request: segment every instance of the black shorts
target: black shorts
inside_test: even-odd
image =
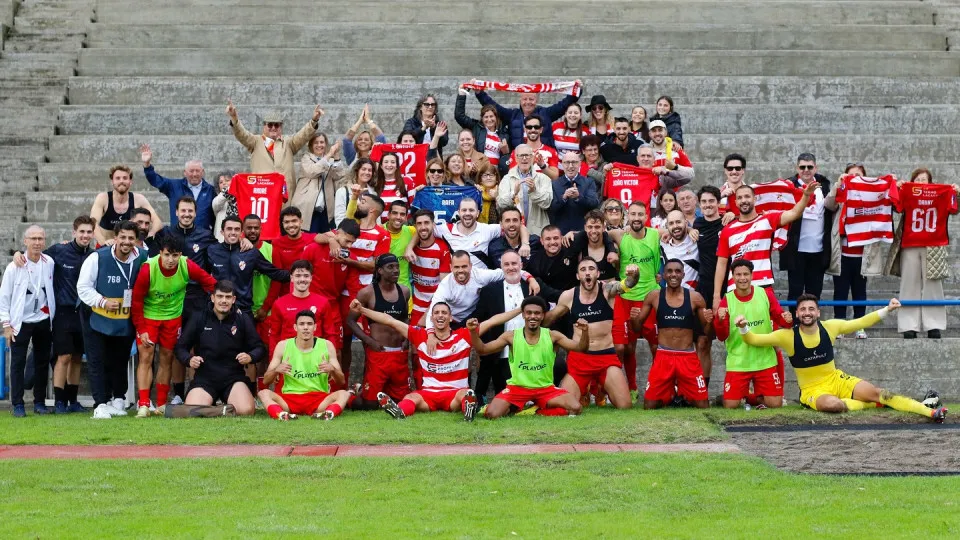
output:
[[[190,390],[199,388],[203,390],[213,398],[215,405],[218,400],[225,405],[233,388],[236,383],[241,383],[245,385],[249,384],[249,379],[245,377],[236,377],[224,382],[216,382],[197,377],[191,381]]]
[[[53,323],[53,351],[55,356],[78,354],[84,354],[84,347],[80,320],[79,309],[68,306],[57,306],[56,312]]]

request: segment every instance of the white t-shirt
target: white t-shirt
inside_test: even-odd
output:
[[[445,239],[450,246],[451,254],[456,251],[461,250],[471,253],[471,261],[475,269],[487,269],[486,264],[476,257],[473,252],[487,253],[491,241],[497,238],[503,233],[500,224],[493,224],[477,223],[475,228],[470,234],[465,234],[460,231],[459,224],[448,223],[435,226],[435,236]]]
[[[28,272],[28,286],[24,305],[22,323],[34,323],[43,321],[49,318],[49,313],[42,310],[47,307],[47,296],[45,288],[46,283],[43,278],[43,271],[42,258],[39,262],[34,262],[27,259],[26,268]]]
[[[521,282],[513,284],[504,281],[503,285],[504,289],[504,311],[506,312],[520,307],[524,297],[522,290]],[[504,324],[504,331],[511,331],[524,327],[524,321],[521,315],[519,314]],[[501,358],[509,358],[509,345],[501,351]]]
[[[823,232],[825,224],[824,209],[824,196],[820,187],[814,193],[814,200],[805,208],[803,213],[798,246],[798,251],[805,253],[819,253],[823,251]],[[802,180],[799,180],[801,190],[805,185]]]
[[[502,269],[490,270],[473,267],[468,281],[465,285],[457,282],[453,273],[449,274],[441,280],[433,296],[427,313],[432,313],[434,305],[441,301],[447,303],[450,307],[453,319],[462,323],[475,309],[478,301],[479,291],[483,286],[498,280],[502,280],[504,276]],[[432,319],[427,317],[427,328],[433,328]]]

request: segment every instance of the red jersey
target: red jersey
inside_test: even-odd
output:
[[[651,202],[655,199],[660,187],[659,177],[653,173],[651,169],[644,168],[617,163],[607,172],[604,187],[604,197],[619,199],[627,208],[634,201],[643,202],[647,207],[648,220],[651,213]]]
[[[399,171],[406,181],[409,189],[426,185],[425,171],[429,144],[377,144],[371,149],[370,160],[378,163],[384,153],[396,153],[399,159]],[[388,208],[390,203],[385,199]]]
[[[562,119],[553,123],[551,127],[554,143],[558,154],[568,152],[580,153],[579,143],[582,137],[590,134],[590,128],[585,125],[581,125],[579,131],[569,129],[566,125],[566,121]]]
[[[332,302],[337,302],[343,290],[347,288],[358,291],[361,287],[358,282],[348,286],[348,279],[356,279],[357,274],[350,271],[350,267],[343,263],[334,260],[331,256],[329,245],[321,245],[314,242],[309,245],[303,250],[302,258],[310,262],[314,269],[310,291],[326,298]]]
[[[726,225],[721,231],[717,250],[717,257],[724,257],[728,259],[728,291],[736,287],[729,268],[734,261],[741,259],[750,260],[754,265],[752,284],[757,286],[772,285],[774,281],[771,259],[771,252],[774,234],[780,223],[781,212],[772,212],[758,215],[754,220],[746,222],[735,220]]]
[[[430,391],[457,390],[469,388],[469,366],[471,349],[469,332],[465,327],[452,332],[449,338],[438,343],[435,354],[431,355],[427,352],[427,340],[430,334],[434,334],[434,330],[410,325],[407,338],[416,352],[419,370],[419,374],[422,378],[421,389]]]
[[[904,183],[899,191],[904,223],[901,248],[945,246],[949,244],[947,217],[958,212],[958,202],[957,195],[952,185],[924,183]]]
[[[342,324],[338,304],[329,300],[319,294],[309,293],[307,297],[299,298],[291,294],[284,295],[276,301],[270,314],[266,321],[270,339],[269,350],[272,355],[276,346],[280,341],[297,336],[295,326],[297,313],[307,309],[316,315],[316,328],[315,335],[331,341],[339,351],[342,340]]]
[[[391,240],[391,235],[387,230],[377,224],[374,228],[368,229],[361,229],[360,235],[354,243],[350,250],[352,259],[363,262],[368,262],[375,261],[376,257],[389,252]],[[365,286],[372,283],[373,271],[357,271],[357,277],[361,286]],[[353,294],[357,291],[349,291]]]
[[[286,235],[280,236],[272,241],[272,264],[277,268],[289,271],[295,261],[303,258],[303,252],[306,247],[313,243],[317,233],[302,232],[299,238],[293,239]],[[271,283],[267,297],[264,302],[263,309],[268,312],[277,298],[290,292],[290,283],[283,283],[275,281]]]
[[[544,157],[546,167],[559,168],[559,156],[556,150],[548,145],[542,144],[540,148],[534,151]],[[509,164],[509,168],[515,168],[518,164],[515,155],[515,149],[511,154]],[[533,169],[541,173],[543,170],[534,159]]]
[[[280,227],[279,216],[283,203],[287,201],[288,195],[284,175],[279,173],[256,174],[250,173],[241,173],[233,176],[228,192],[235,197],[239,216],[254,214],[260,217],[262,221],[261,238],[265,240],[272,240],[280,235]]]
[[[418,324],[421,316],[427,312],[432,298],[440,282],[442,274],[450,273],[450,253],[445,243],[435,240],[431,246],[424,248],[419,247],[419,242],[415,243],[413,250],[416,260],[410,263],[410,271],[413,293],[413,316],[411,320],[414,324]]]

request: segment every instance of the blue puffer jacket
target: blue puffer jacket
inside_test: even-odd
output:
[[[483,105],[491,105],[495,106],[503,124],[509,126],[509,145],[512,150],[526,139],[523,125],[525,116],[519,108],[507,108],[500,105],[485,92],[480,91],[476,93],[477,100]],[[532,114],[538,115],[544,128],[541,133],[541,139],[544,144],[555,147],[552,135],[551,126],[553,122],[563,116],[568,106],[578,101],[578,96],[569,95],[557,103],[548,107],[536,106]]]
[[[170,209],[170,224],[177,224],[176,209],[176,203],[183,196],[194,197],[186,178],[172,179],[159,175],[152,165],[143,169],[145,177],[152,186],[168,197]],[[214,187],[204,179],[201,185],[200,193],[197,199],[195,224],[199,227],[208,231],[213,229],[215,217],[212,207],[212,202],[217,193]]]

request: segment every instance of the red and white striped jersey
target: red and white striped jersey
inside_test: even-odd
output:
[[[422,379],[420,389],[429,391],[456,390],[469,388],[469,365],[471,349],[469,332],[465,327],[452,332],[449,338],[438,343],[435,354],[431,356],[427,351],[427,339],[435,331],[417,326],[410,326],[408,332],[408,339],[416,352]]]
[[[386,181],[380,196],[384,203],[384,208],[380,220],[383,224],[387,221],[390,205],[393,201],[402,200],[408,204],[408,208],[412,204],[413,198],[412,192],[414,188],[413,182],[404,178],[404,185],[408,196],[403,197],[398,190],[395,181],[391,179]]]
[[[754,268],[752,284],[757,286],[772,285],[774,281],[771,260],[771,253],[774,234],[779,225],[782,212],[772,212],[759,215],[754,219],[745,223],[735,219],[721,230],[716,256],[728,258],[728,290],[732,290],[735,285],[729,267],[735,260],[746,259],[752,261]]]
[[[875,243],[893,243],[893,223],[892,218],[893,206],[899,206],[899,196],[895,177],[888,175],[875,178],[846,175],[840,178],[840,185],[837,191],[836,201],[843,205],[840,215],[839,234],[846,237],[848,246],[853,247],[863,246]]]
[[[902,248],[945,246],[949,244],[948,225],[948,215],[958,213],[958,201],[954,186],[946,184],[916,183],[904,183],[899,192],[902,208],[904,224],[901,244]]]
[[[790,180],[779,179],[771,182],[752,185],[755,196],[755,208],[758,213],[781,212],[791,210],[802,197],[802,190],[796,188]],[[779,227],[774,235],[773,249],[779,251],[787,245],[789,225],[784,227]]]
[[[360,235],[350,248],[351,258],[363,262],[374,261],[378,256],[389,252],[391,240],[390,232],[378,225],[371,229],[361,229]],[[372,281],[373,272],[358,271],[359,279],[360,284],[364,286],[369,285]]]
[[[500,144],[500,138],[496,132],[494,131],[487,130],[484,148],[484,155],[487,157],[491,164],[497,165],[501,156],[499,144]]]
[[[441,280],[441,275],[450,272],[450,252],[444,242],[435,241],[431,246],[424,248],[420,247],[418,241],[414,246],[413,251],[416,258],[410,265],[410,270],[413,293],[413,316],[412,320],[416,325],[423,314],[427,312],[432,298]]]
[[[571,152],[580,153],[579,142],[581,137],[590,134],[589,128],[585,125],[581,125],[579,136],[576,130],[569,130],[564,120],[560,120],[552,124],[552,131],[555,149],[561,157],[565,152]]]

